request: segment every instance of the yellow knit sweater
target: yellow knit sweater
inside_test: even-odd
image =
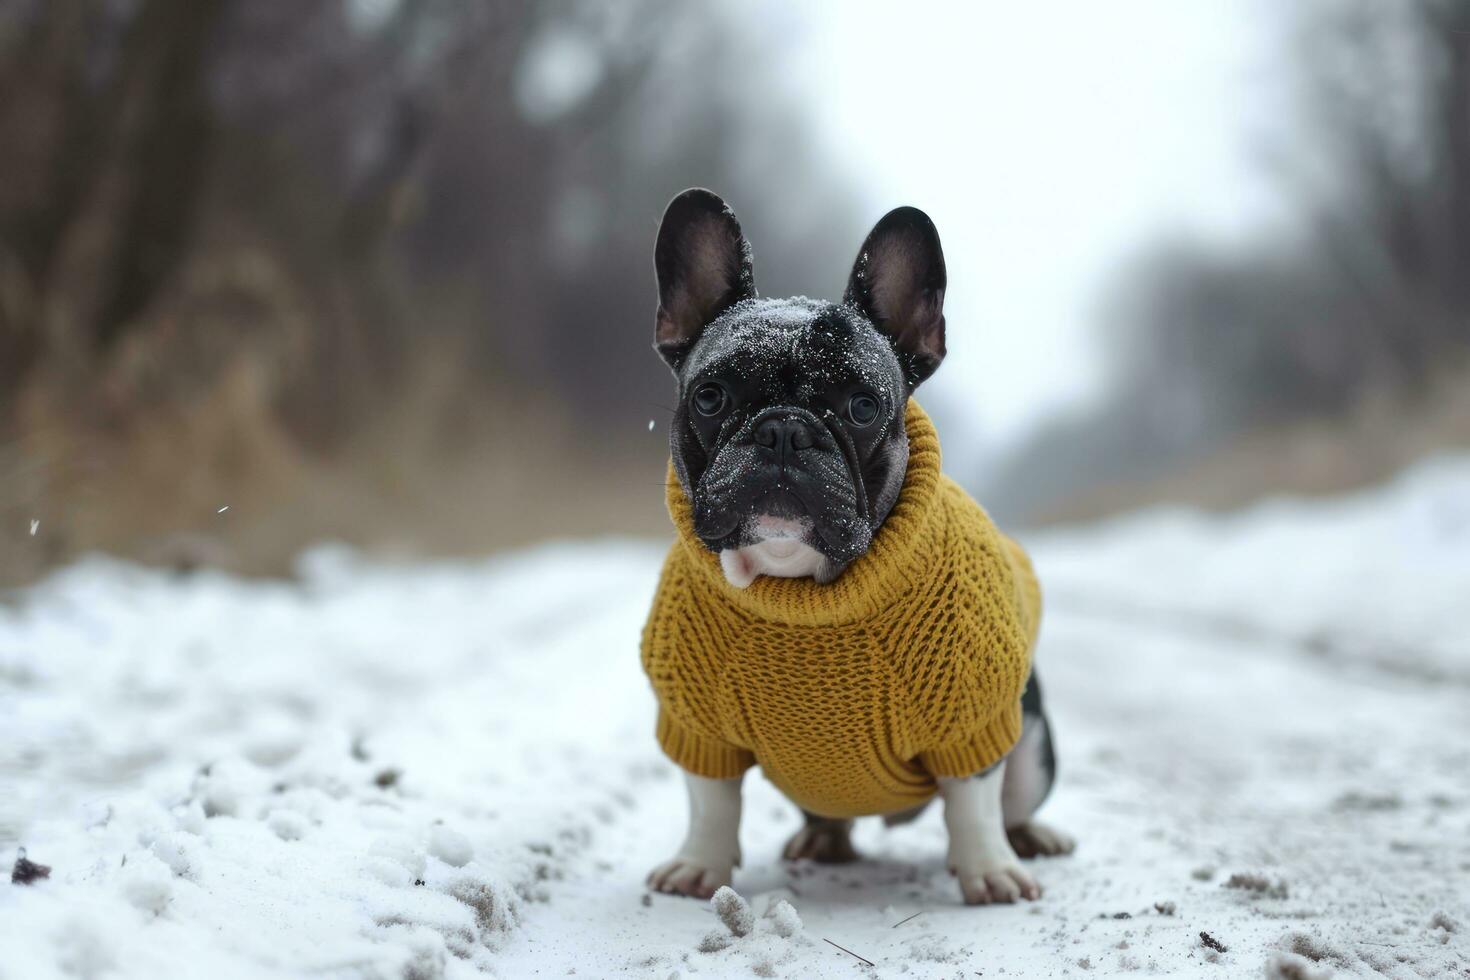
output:
[[[687,771],[712,778],[733,778],[757,762],[776,786],[806,811],[836,817],[889,813],[911,807],[933,796],[936,776],[961,777],[988,768],[1009,751],[1020,735],[1020,700],[1041,615],[1039,588],[1027,557],[959,486],[941,474],[938,438],[928,416],[911,400],[906,417],[911,455],[901,495],[867,551],[832,583],[762,576],[743,591],[727,583],[718,560],[694,534],[690,504],[670,466],[666,498],[679,537],[668,554],[642,639],[642,661],[660,703],[656,737],[671,759]]]

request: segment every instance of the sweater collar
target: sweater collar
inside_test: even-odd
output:
[[[937,434],[928,416],[914,400],[908,400],[905,421],[910,453],[902,490],[894,506],[875,535],[868,551],[857,559],[833,582],[820,585],[810,578],[792,579],[761,576],[745,589],[737,589],[726,580],[717,556],[694,534],[692,508],[671,463],[667,478],[667,504],[681,547],[694,570],[694,585],[758,619],[795,625],[835,625],[865,620],[887,607],[904,594],[921,569],[916,567],[937,548],[937,527],[934,519],[940,471],[940,452]]]

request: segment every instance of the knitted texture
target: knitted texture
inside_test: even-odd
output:
[[[693,533],[691,506],[670,466],[666,496],[678,536],[666,559],[642,641],[642,661],[659,701],[657,739],[670,758],[687,771],[711,778],[734,778],[757,762],[780,790],[807,811],[836,818],[892,812],[920,804],[936,792],[935,777],[964,777],[993,765],[1011,749],[1021,733],[1020,696],[1027,679],[1040,616],[1040,590],[1027,556],[956,483],[941,474],[938,438],[927,415],[911,400],[906,415],[911,458],[899,498],[866,552],[832,583],[761,576],[743,590],[727,583],[718,560]]]

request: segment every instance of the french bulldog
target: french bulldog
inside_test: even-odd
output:
[[[672,199],[661,222],[654,254],[659,297],[654,346],[677,377],[678,396],[669,431],[672,466],[692,506],[695,533],[718,558],[729,584],[745,589],[759,576],[810,577],[818,583],[833,583],[868,547],[901,494],[909,457],[904,407],[915,389],[937,369],[945,356],[944,298],[947,276],[939,236],[929,216],[911,206],[895,209],[881,219],[861,245],[841,303],[798,298],[762,299],[756,293],[751,249],[734,214],[719,196],[692,188]],[[1033,818],[1056,778],[1056,754],[1034,669],[1021,698],[1023,732],[1006,759],[968,778],[937,780],[949,837],[949,865],[968,904],[1037,899],[1042,889],[1019,858],[1069,852],[1074,842]],[[647,883],[657,891],[705,897],[729,882],[739,861],[740,780],[714,780],[685,772],[690,800],[689,834],[674,857],[651,871]],[[832,863],[856,860],[850,821],[805,813],[804,825],[785,845],[784,858]],[[919,809],[885,818],[890,824],[916,817]]]

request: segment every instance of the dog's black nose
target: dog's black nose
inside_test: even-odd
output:
[[[793,417],[776,417],[762,420],[753,431],[756,444],[771,451],[784,461],[788,456],[813,447],[815,440],[811,427],[806,421]]]

